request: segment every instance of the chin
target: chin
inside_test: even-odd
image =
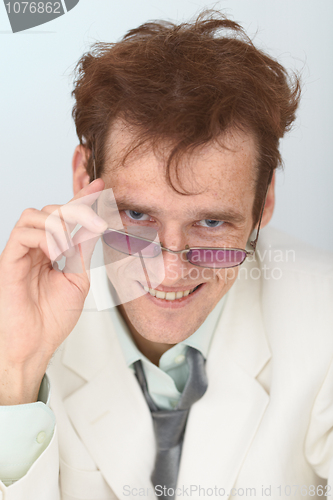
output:
[[[173,345],[179,343],[183,341],[193,334],[197,330],[192,330],[185,333],[181,332],[178,334],[173,332],[171,335],[169,332],[163,332],[156,336],[156,331],[144,331],[140,330],[140,335],[150,342]]]
[[[189,315],[185,314],[169,314],[164,310],[162,314],[158,314],[154,315],[150,313],[141,311],[132,303],[127,303],[122,306],[132,327],[140,334],[140,336],[151,342],[169,344],[175,344],[183,341],[195,332],[205,320],[210,312],[210,309],[198,311]]]

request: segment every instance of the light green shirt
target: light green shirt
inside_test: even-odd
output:
[[[159,366],[155,365],[139,351],[133,340],[128,327],[120,313],[116,307],[111,310],[112,319],[127,365],[133,369],[133,363],[138,360],[141,360],[147,382],[149,393],[154,401],[160,409],[172,409],[177,405],[186,382],[188,375],[188,368],[185,357],[186,355],[187,345],[197,349],[207,358],[211,341],[223,308],[225,296],[218,303],[214,309],[208,316],[202,325],[189,337],[183,341],[175,345],[164,353],[159,360]]]

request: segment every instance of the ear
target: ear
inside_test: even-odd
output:
[[[82,189],[90,183],[90,177],[86,170],[86,164],[91,152],[82,145],[78,145],[75,149],[72,161],[73,179],[73,191],[75,195]]]
[[[263,227],[267,225],[271,219],[274,211],[275,201],[275,170],[272,177],[272,180],[268,189],[266,199],[264,210],[262,218],[261,227]]]

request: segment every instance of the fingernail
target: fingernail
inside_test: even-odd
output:
[[[97,183],[95,182],[99,180],[97,179],[93,180],[95,181],[90,182],[90,185],[94,185],[94,183]]]

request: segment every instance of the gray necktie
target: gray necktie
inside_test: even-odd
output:
[[[172,488],[174,490],[176,486],[180,460],[183,440],[188,415],[192,404],[199,400],[206,391],[208,384],[205,369],[205,361],[203,355],[198,350],[188,346],[186,355],[189,371],[188,378],[177,407],[173,410],[160,410],[150,396],[148,391],[147,384],[142,365],[140,360],[136,361],[134,365],[136,375],[151,412],[153,421],[157,449],[154,469],[151,478],[154,487],[159,486],[166,489]],[[159,498],[171,500],[173,497],[169,495],[159,495]]]

